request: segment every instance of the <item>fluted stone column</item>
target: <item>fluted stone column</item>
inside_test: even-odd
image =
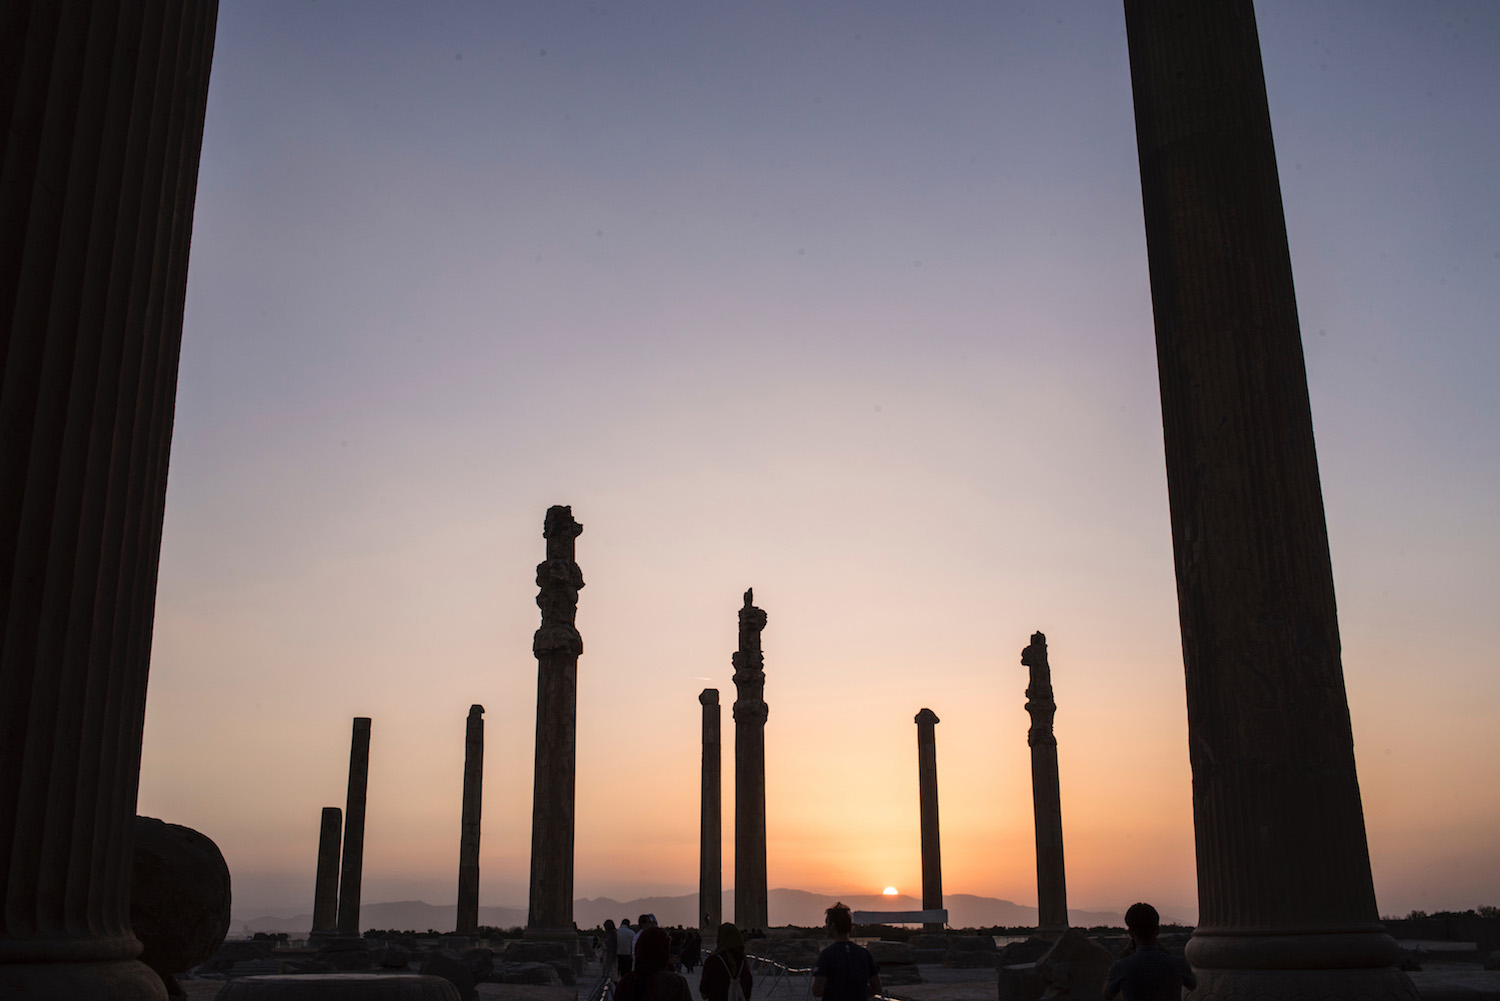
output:
[[[700,874],[698,918],[699,931],[706,936],[713,936],[722,922],[722,826],[720,704],[718,689],[702,690],[699,699],[702,709],[702,764],[700,826]]]
[[[324,807],[322,811],[317,865],[312,936],[332,936],[337,930],[337,921],[340,851],[340,839],[342,831],[342,814],[338,807]]]
[[[1398,949],[1378,923],[1342,670],[1334,588],[1287,238],[1254,14],[1251,2],[1129,2],[1125,4],[1162,402],[1167,474],[1185,671],[1201,919],[1186,954],[1200,970],[1198,996],[1414,998],[1410,981],[1390,967]]]
[[[538,690],[536,723],[528,937],[541,938],[574,935],[573,908],[577,661],[584,647],[575,624],[578,592],[585,585],[575,558],[575,541],[584,528],[574,520],[569,506],[552,506],[545,515],[546,560],[536,568],[541,624],[534,637],[534,653],[538,660]]]
[[[481,829],[482,783],[484,748],[484,707],[474,703],[468,714],[466,729],[457,910],[456,933],[462,936],[475,936],[478,932],[479,854]]]
[[[922,880],[922,905],[924,910],[943,909],[943,902],[935,740],[935,726],[940,720],[929,708],[923,708],[914,718],[918,731],[919,796]],[[929,930],[942,931],[942,922],[929,922],[923,926]]]
[[[216,17],[215,3],[67,3],[13,0],[0,11],[0,998],[164,999],[161,978],[134,959],[142,949],[129,924],[129,893],[143,720],[193,209]]]
[[[1056,933],[1068,928],[1057,743],[1052,729],[1056,710],[1044,633],[1032,634],[1030,645],[1022,651],[1021,663],[1030,669],[1026,708],[1033,722],[1027,736],[1031,754],[1039,910],[1039,929]]]
[[[736,727],[735,767],[736,772],[734,921],[742,932],[768,928],[768,890],[766,841],[764,729],[769,709],[763,698],[765,677],[760,635],[768,620],[765,612],[753,605],[753,589],[745,591],[743,607],[739,611],[739,648],[732,658],[737,697],[732,709]]]
[[[346,807],[341,881],[339,890],[338,933],[342,936],[359,936],[363,848],[369,763],[371,718],[356,717],[353,721]]]

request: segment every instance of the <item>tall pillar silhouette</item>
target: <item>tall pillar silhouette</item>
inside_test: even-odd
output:
[[[358,936],[360,932],[360,915],[363,849],[369,764],[371,718],[357,717],[353,720],[346,806],[343,852],[338,911],[338,933],[342,936]]]
[[[466,728],[456,929],[457,935],[474,936],[478,934],[479,854],[481,830],[481,810],[484,745],[483,705],[471,705],[466,724]]]
[[[538,601],[542,622],[534,637],[534,653],[538,661],[538,675],[529,907],[527,933],[538,938],[573,935],[574,819],[575,803],[577,662],[584,646],[575,624],[578,592],[585,585],[575,558],[575,541],[584,528],[573,519],[570,506],[552,506],[543,520],[547,559],[537,567]]]
[[[739,615],[739,648],[732,658],[737,697],[732,709],[736,727],[735,762],[736,773],[734,921],[741,931],[764,930],[768,927],[768,893],[766,841],[764,729],[769,710],[763,696],[765,679],[760,635],[768,620],[765,612],[753,605],[753,589],[746,591]]]
[[[923,708],[914,718],[917,728],[922,886],[922,905],[924,910],[943,909],[943,901],[935,741],[935,726],[940,720],[929,708]],[[923,926],[929,930],[942,931],[943,922],[930,922]]]
[[[1057,932],[1068,928],[1057,743],[1052,729],[1056,710],[1044,633],[1032,634],[1030,645],[1022,651],[1021,663],[1030,669],[1026,708],[1033,722],[1027,736],[1031,754],[1039,911],[1038,923],[1041,930]]]
[[[161,978],[133,958],[142,950],[130,927],[129,895],[143,722],[193,211],[217,5],[119,1],[95,5],[13,0],[0,13],[0,996],[17,999],[164,999]]]
[[[702,768],[700,810],[700,873],[697,924],[704,935],[715,935],[722,918],[722,822],[720,704],[718,690],[710,688],[702,691],[699,698],[702,709]]]
[[[1334,589],[1291,266],[1254,12],[1251,2],[1129,2],[1125,5],[1163,417],[1166,463],[1186,684],[1200,913],[1186,956],[1200,970],[1198,996],[1415,997],[1408,979],[1390,967],[1398,949],[1378,923],[1342,668]]]
[[[313,922],[311,931],[314,936],[328,936],[337,932],[337,921],[340,851],[340,839],[342,832],[342,814],[338,807],[324,807],[322,811],[316,877]]]

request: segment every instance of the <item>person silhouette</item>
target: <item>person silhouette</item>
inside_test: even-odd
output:
[[[1196,985],[1196,976],[1186,960],[1166,953],[1157,943],[1160,925],[1159,913],[1149,903],[1137,902],[1126,911],[1125,919],[1131,940],[1131,952],[1111,965],[1107,974],[1103,992],[1104,1001],[1112,1001],[1117,996],[1123,994],[1124,1001],[1179,1001],[1182,987],[1193,989]]]

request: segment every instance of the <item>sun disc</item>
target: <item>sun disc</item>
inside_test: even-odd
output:
[[[892,896],[897,895],[898,892],[896,888],[892,886],[887,886],[883,891],[883,895]]]

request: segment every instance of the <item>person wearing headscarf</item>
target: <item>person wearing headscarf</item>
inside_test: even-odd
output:
[[[730,987],[737,979],[745,1001],[750,1000],[753,984],[753,979],[749,966],[742,937],[736,925],[726,921],[718,928],[716,950],[704,962],[699,988],[700,996],[707,1001],[729,1001]]]
[[[670,969],[670,938],[664,930],[653,926],[642,930],[637,937],[635,945],[635,964],[631,972],[621,979],[614,993],[615,1001],[693,1001],[686,979]]]

